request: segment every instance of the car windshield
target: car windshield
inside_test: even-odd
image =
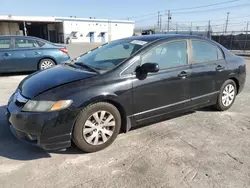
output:
[[[112,69],[122,62],[123,61],[128,58],[142,47],[142,46],[146,44],[147,42],[139,40],[123,39],[115,41],[114,41],[94,49],[74,59],[73,62],[77,64],[81,63],[94,69],[99,70],[103,70],[107,71]]]

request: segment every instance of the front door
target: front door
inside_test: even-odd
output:
[[[192,64],[192,75],[190,76],[191,84],[191,98],[193,102],[193,105],[200,105],[212,102],[216,99],[219,92],[220,88],[227,79],[228,74],[227,73],[227,64],[224,58],[224,56],[220,48],[214,44],[208,41],[200,40],[196,40],[192,39],[191,42],[191,50],[192,56],[191,60]]]
[[[165,42],[155,47],[149,51],[144,54],[141,59],[141,64],[148,63],[158,63],[160,70],[158,73],[149,73],[145,79],[134,79],[133,84],[133,93],[134,113],[134,117],[138,124],[139,123],[150,118],[187,108],[191,104],[190,95],[190,83],[189,76],[191,73],[191,65],[188,64],[187,41],[185,40],[179,40],[177,41]]]
[[[0,72],[5,72],[12,71],[10,70],[14,67],[12,67],[12,57],[13,57],[11,45],[11,38],[0,38]]]

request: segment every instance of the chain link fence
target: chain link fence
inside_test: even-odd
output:
[[[212,32],[212,40],[213,40],[219,43],[225,47],[230,50],[248,51],[250,51],[250,31],[231,31],[227,32]]]

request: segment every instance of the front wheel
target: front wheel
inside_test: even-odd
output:
[[[237,93],[237,88],[235,82],[232,80],[227,80],[223,85],[221,88],[220,93],[218,97],[216,106],[215,106],[217,110],[223,111],[228,110],[233,104],[235,100]]]
[[[76,145],[80,149],[85,152],[95,152],[103,149],[109,146],[115,139],[119,133],[121,126],[121,117],[119,112],[116,107],[109,103],[104,102],[100,102],[88,106],[81,111],[75,125],[73,132],[73,140]]]

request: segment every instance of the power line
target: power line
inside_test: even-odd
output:
[[[190,7],[178,9],[173,9],[170,11],[183,10],[187,10],[201,8],[212,6],[220,5],[223,4],[232,3],[238,1],[242,1],[240,0],[231,0],[229,1],[225,1],[218,3],[203,5],[194,7]],[[141,15],[133,16],[129,17],[129,19],[134,18],[146,17],[147,16],[157,15],[157,12],[153,13],[152,13]],[[166,10],[162,10],[159,12],[166,12]]]
[[[194,11],[180,12],[175,12],[172,14],[183,14],[196,13],[200,12],[213,11],[221,10],[231,8],[240,7],[245,6],[249,6],[250,4],[240,4],[242,5],[237,5],[226,7],[216,8],[212,9],[208,9],[204,10]]]
[[[207,7],[219,5],[224,4],[230,3],[238,1],[242,1],[240,0],[232,0],[228,1],[225,1],[223,2],[210,4],[193,7],[185,8],[175,9],[170,10],[172,11],[181,10],[185,10],[194,9]]]

